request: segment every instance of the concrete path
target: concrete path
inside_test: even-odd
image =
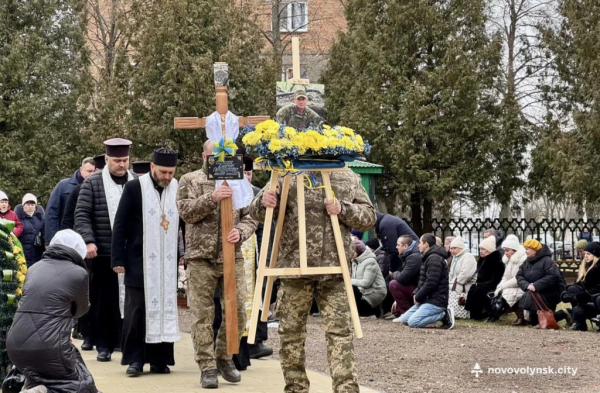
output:
[[[171,375],[157,375],[149,373],[149,365],[146,365],[142,376],[132,378],[125,375],[126,366],[120,366],[121,352],[115,352],[111,362],[101,363],[96,361],[96,351],[81,351],[82,355],[96,382],[96,386],[103,393],[140,393],[144,392],[179,393],[205,392],[214,391],[202,389],[200,385],[200,372],[194,360],[191,336],[182,332],[182,340],[175,344],[175,357],[176,365],[171,368]],[[252,366],[242,373],[242,381],[238,384],[230,384],[219,377],[219,387],[218,392],[257,393],[283,392],[284,381],[279,361],[272,359],[252,360]],[[328,393],[332,391],[331,380],[328,376],[315,372],[309,371],[308,375],[311,382],[311,393]],[[361,387],[361,392],[368,393],[377,391]],[[76,347],[80,348],[82,341],[75,340]]]

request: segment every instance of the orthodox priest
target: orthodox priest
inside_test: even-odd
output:
[[[144,363],[150,363],[150,373],[170,374],[169,365],[174,365],[174,342],[180,340],[178,324],[177,296],[178,250],[179,217],[176,203],[178,188],[178,183],[174,176],[178,153],[172,149],[158,148],[154,151],[150,168],[150,172],[126,184],[118,208],[112,234],[112,266],[115,273],[125,273],[125,313],[122,344],[122,364],[129,366],[126,371],[127,376],[137,376],[142,374]]]
[[[128,170],[131,140],[116,138],[103,142],[106,146],[105,166],[103,170],[88,177],[82,185],[75,210],[75,229],[83,238],[87,246],[87,259],[91,259],[92,270],[90,288],[90,344],[96,346],[98,362],[107,362],[111,360],[111,355],[120,340],[125,291],[122,274],[120,278],[111,268],[111,250],[112,230],[118,205],[126,183],[134,179],[134,175]]]

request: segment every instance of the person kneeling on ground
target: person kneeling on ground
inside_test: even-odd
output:
[[[392,273],[393,280],[390,283],[390,291],[394,297],[395,301],[392,307],[392,312],[396,317],[393,322],[401,322],[400,316],[414,305],[413,298],[413,293],[418,284],[422,260],[422,256],[419,250],[417,242],[407,235],[403,235],[397,239],[397,249],[401,259],[401,268],[397,271]]]
[[[470,312],[470,317],[475,320],[483,320],[490,311],[491,300],[487,293],[493,292],[501,280],[505,269],[502,259],[502,255],[496,248],[496,238],[493,236],[488,236],[479,244],[480,252],[480,257],[477,263],[477,278],[476,282],[470,289],[468,293],[466,302],[465,309]],[[498,319],[493,316],[489,316],[488,322],[493,322]]]
[[[355,249],[355,253],[352,262],[352,285],[354,290],[354,294],[358,310],[360,316],[368,316],[375,315],[380,319],[382,316],[381,304],[385,297],[387,292],[385,281],[380,270],[375,257],[371,250],[367,248],[363,242],[359,240],[354,240],[353,245]]]
[[[423,255],[418,286],[414,293],[414,306],[401,316],[401,322],[405,325],[416,328],[421,328],[438,321],[442,321],[442,327],[449,329],[454,328],[454,317],[452,309],[448,309],[448,272],[447,263],[445,259],[446,253],[445,249],[441,246],[436,245],[436,239],[433,234],[429,233],[423,235],[419,242],[419,250]]]
[[[527,258],[524,247],[519,244],[519,239],[512,234],[507,236],[502,245],[504,252],[503,261],[506,267],[501,281],[498,285],[495,292],[495,296],[500,296],[504,307],[502,309],[515,312],[517,319],[512,325],[525,325],[526,321],[524,320],[523,311],[518,304],[524,293],[522,289],[518,287],[516,276],[519,270],[520,266],[524,263]],[[492,310],[492,316],[497,320],[501,315],[495,314]]]
[[[462,238],[459,236],[451,240],[450,251],[454,257],[449,269],[449,283],[450,287],[449,298],[449,308],[452,308],[456,318],[465,319],[469,318],[469,311],[465,310],[465,300],[471,286],[476,282],[477,276],[477,262],[474,257],[466,247]]]
[[[560,273],[558,266],[552,258],[552,253],[547,245],[543,245],[538,241],[534,239],[529,239],[522,244],[526,250],[527,259],[520,267],[516,277],[518,285],[525,293],[519,303],[519,306],[526,312],[525,318],[529,320],[532,326],[539,327],[535,304],[531,293],[538,292],[542,299],[549,309],[554,311],[557,305],[560,301],[560,295],[565,286],[564,279]]]
[[[593,242],[586,245],[583,259],[581,263],[577,280],[574,285],[569,286],[565,292],[561,295],[561,300],[573,306],[571,313],[573,322],[572,330],[583,331],[587,331],[587,320],[597,316],[600,311],[597,307],[594,297],[600,293],[600,266],[597,264],[600,256],[600,243]],[[557,321],[564,319],[569,320],[568,311],[562,310],[554,314]]]
[[[85,243],[80,235],[71,230],[58,231],[52,240],[42,259],[29,269],[24,285],[23,296],[7,338],[6,346],[11,361],[26,376],[25,392],[32,393],[52,392],[71,393],[98,393],[93,378],[76,347],[70,341],[73,318],[79,318],[89,310],[89,282],[84,260],[87,250]]]

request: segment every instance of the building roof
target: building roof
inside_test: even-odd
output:
[[[383,174],[383,166],[381,165],[368,162],[355,160],[353,161],[347,162],[347,166],[357,173],[362,174]]]

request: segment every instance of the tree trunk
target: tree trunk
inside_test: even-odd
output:
[[[432,218],[433,202],[428,197],[424,197],[426,198],[423,198],[423,233],[433,233]]]
[[[411,214],[412,228],[415,233],[420,237],[423,233],[423,229],[421,211],[421,197],[420,193],[416,192],[411,194],[410,200],[411,210]]]

